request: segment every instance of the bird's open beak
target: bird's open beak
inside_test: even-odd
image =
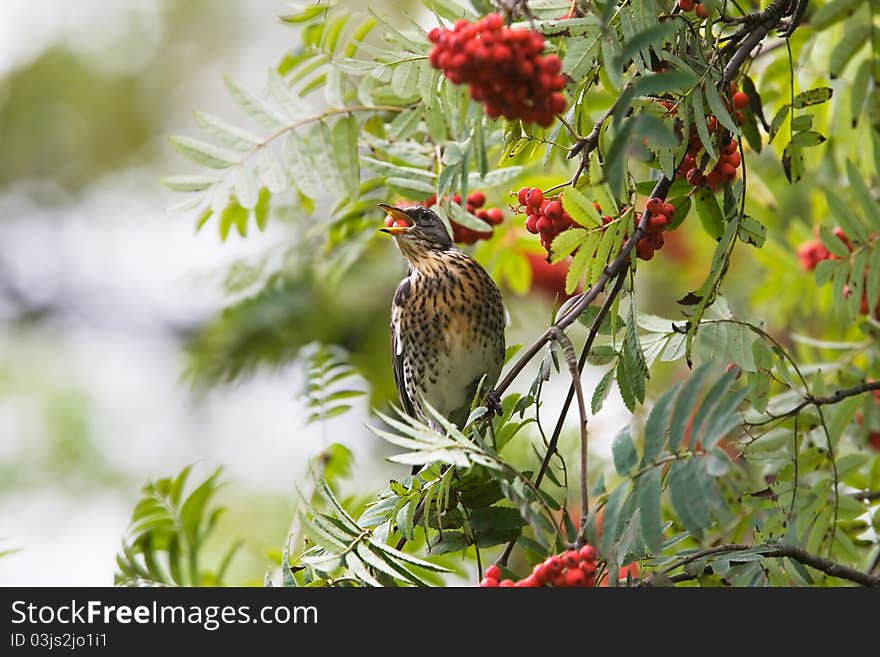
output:
[[[385,210],[388,215],[389,216],[396,221],[402,221],[409,225],[403,226],[397,226],[385,227],[378,229],[381,231],[393,235],[399,235],[408,231],[411,229],[412,219],[401,210],[388,204],[381,203],[377,205]]]

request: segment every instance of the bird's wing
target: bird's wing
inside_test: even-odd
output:
[[[405,413],[412,417],[417,417],[412,401],[406,391],[404,367],[404,348],[399,333],[400,319],[399,315],[402,300],[409,295],[410,287],[410,281],[407,277],[399,285],[395,294],[392,309],[391,351],[393,372],[399,399]]]

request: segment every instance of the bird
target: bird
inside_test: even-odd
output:
[[[455,246],[444,223],[434,211],[422,206],[401,208],[379,203],[393,221],[393,225],[379,229],[393,236],[397,246],[408,263],[408,272],[395,291],[391,306],[391,354],[394,377],[401,405],[405,413],[441,430],[427,409],[426,403],[461,429],[470,414],[471,403],[481,382],[484,390],[491,389],[499,377],[505,358],[505,330],[508,316],[499,289],[489,274],[476,260]],[[488,402],[497,407],[497,399]]]

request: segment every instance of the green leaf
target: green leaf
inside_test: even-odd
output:
[[[655,555],[659,555],[663,549],[663,539],[661,515],[661,468],[653,467],[642,475],[638,480],[638,500],[641,534],[647,548]]]
[[[684,383],[676,399],[670,423],[670,428],[668,444],[668,449],[673,452],[678,450],[686,431],[687,426],[696,407],[702,383],[708,374],[711,364],[706,364],[699,367],[692,375],[688,381]]]
[[[394,67],[391,82],[391,86],[395,94],[402,99],[409,99],[417,95],[418,90],[419,72],[419,61],[406,61]]]
[[[585,229],[577,228],[572,228],[562,232],[556,236],[551,244],[551,263],[557,263],[563,260],[567,257],[576,249],[583,244],[587,238],[588,234]]]
[[[740,135],[740,128],[730,115],[722,100],[715,85],[708,81],[704,86],[704,91],[709,107],[720,123],[734,135]]]
[[[818,87],[802,92],[795,97],[792,104],[794,108],[801,109],[805,107],[824,103],[832,97],[833,93],[833,89],[829,87]]]
[[[870,44],[871,34],[873,30],[873,26],[869,24],[857,24],[851,26],[847,31],[846,37],[841,39],[835,44],[830,56],[829,72],[832,78],[838,77],[842,75],[846,67],[857,52],[863,48],[866,44]]]
[[[693,72],[686,70],[674,70],[672,71],[650,75],[641,76],[634,81],[634,88],[637,95],[651,96],[673,92],[685,92],[698,83],[699,79]]]
[[[586,245],[582,245],[580,249],[571,262],[566,277],[566,282],[565,286],[567,294],[572,294],[581,282],[588,268],[592,255],[591,250],[586,248]]]
[[[620,393],[625,405],[630,412],[635,411],[636,400],[635,393],[628,378],[623,358],[619,358],[616,369],[616,377]]]
[[[747,215],[740,218],[737,236],[743,242],[759,248],[763,246],[766,240],[766,226],[750,216]]]
[[[820,238],[824,246],[833,254],[848,261],[850,254],[849,249],[843,241],[836,236],[828,226],[823,224],[819,226],[819,232]]]
[[[831,188],[826,190],[826,200],[831,213],[848,236],[864,243],[869,239],[868,232],[851,207],[844,202]]]
[[[866,278],[866,293],[868,299],[880,299],[880,245],[874,245],[870,252],[868,262],[868,270]]]
[[[698,214],[702,227],[709,236],[716,240],[721,238],[724,233],[724,224],[723,215],[714,193],[706,187],[701,187],[697,191],[694,197]]]
[[[591,403],[591,411],[593,415],[598,413],[607,397],[615,378],[615,368],[611,368],[603,375],[593,392]]]
[[[247,131],[232,125],[213,115],[197,110],[194,114],[196,123],[200,128],[212,136],[225,146],[241,151],[249,151],[261,144],[263,140],[259,137]]]
[[[629,482],[625,482],[620,485],[611,493],[605,506],[602,521],[602,534],[599,548],[601,555],[608,559],[612,558],[617,538],[618,531],[620,528],[620,514],[623,503],[629,491],[630,487]]]
[[[703,104],[703,95],[699,93],[693,93],[690,97],[690,104],[693,110],[694,114],[693,120],[697,128],[698,135],[703,146],[711,161],[717,161],[718,156],[708,130],[708,125],[706,115]]]
[[[800,148],[805,148],[817,146],[825,142],[826,138],[819,132],[809,130],[795,133],[792,137],[792,144]]]
[[[629,427],[624,427],[615,437],[612,444],[612,451],[613,459],[616,471],[622,476],[629,476],[638,463],[638,456],[634,442],[631,435]]]
[[[817,31],[824,30],[842,20],[856,11],[865,4],[864,0],[834,0],[817,7],[813,13],[809,23],[811,29]]]
[[[682,385],[676,384],[664,393],[652,408],[644,427],[644,451],[641,463],[642,468],[647,467],[660,455],[667,440],[667,430],[670,420],[670,412]]]
[[[331,139],[336,165],[343,184],[345,196],[353,200],[357,198],[360,182],[360,170],[358,152],[358,135],[359,129],[357,120],[352,114],[339,119],[333,126]]]
[[[880,229],[880,206],[873,196],[865,183],[863,178],[853,162],[851,160],[847,160],[846,166],[848,181],[850,187],[855,195],[857,201],[869,225],[875,231]]]
[[[238,203],[235,199],[231,199],[228,204],[222,212],[219,221],[219,230],[221,239],[225,241],[232,226],[235,225],[238,231],[241,236],[245,236],[247,231],[248,211]]]
[[[667,481],[674,511],[684,527],[692,536],[699,538],[702,534],[703,524],[693,515],[692,510],[695,499],[702,495],[689,464],[694,460],[688,461],[680,460],[673,462],[669,470]]]
[[[569,187],[562,193],[561,198],[565,210],[577,223],[586,228],[594,228],[602,225],[602,221],[600,215],[591,202],[579,191],[573,187]]]
[[[866,393],[846,398],[833,406],[833,414],[828,424],[828,438],[832,447],[836,446],[843,432],[852,420],[856,412],[864,402]]]
[[[164,186],[174,191],[181,192],[196,192],[205,190],[218,183],[220,179],[214,176],[200,175],[180,175],[162,178],[160,181]]]
[[[779,130],[781,128],[791,109],[790,104],[785,104],[779,109],[771,122],[768,141],[772,142]]]
[[[814,117],[812,114],[801,114],[792,118],[791,125],[792,130],[796,132],[804,131],[808,131],[812,129]]]
[[[266,127],[272,129],[277,129],[285,123],[285,118],[272,108],[267,102],[236,84],[229,76],[224,78],[226,86],[233,98],[245,112],[247,114]]]
[[[636,34],[631,37],[626,39],[625,44],[620,54],[620,62],[626,63],[635,57],[639,52],[652,47],[656,50],[662,48],[664,41],[671,37],[676,31],[676,26],[670,22],[658,23],[649,27],[645,30]]]
[[[270,191],[265,187],[259,190],[257,203],[254,209],[254,213],[256,224],[259,230],[264,231],[268,222],[269,212],[269,202],[271,195]]]
[[[237,158],[229,152],[212,144],[184,136],[173,136],[168,139],[173,147],[184,156],[197,163],[215,169],[225,169],[238,164]]]

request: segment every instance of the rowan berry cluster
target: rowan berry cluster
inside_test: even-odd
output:
[[[429,40],[435,44],[429,54],[429,62],[455,84],[468,84],[472,100],[484,103],[485,112],[491,119],[503,116],[513,120],[521,119],[526,122],[534,122],[545,127],[551,124],[555,115],[565,110],[567,102],[562,92],[567,80],[561,73],[561,60],[554,54],[543,56],[544,38],[541,33],[531,29],[511,28],[505,26],[501,15],[492,13],[472,24],[463,18],[456,21],[452,29],[434,28],[428,34]]]
[[[503,220],[503,213],[501,209],[496,207],[484,208],[486,197],[482,191],[473,191],[466,197],[464,207],[468,213],[493,226],[500,224]],[[457,243],[472,244],[481,239],[489,239],[494,231],[477,231],[461,225],[454,221],[450,220],[453,231],[453,241]],[[408,225],[401,220],[395,220],[389,216],[385,220],[386,227]],[[417,203],[425,207],[431,207],[436,205],[437,199],[436,195],[431,195],[427,200]],[[460,194],[454,194],[451,198],[452,202],[462,206],[462,199]]]
[[[551,244],[557,235],[563,231],[577,225],[571,216],[564,210],[560,197],[545,197],[541,190],[535,187],[523,187],[518,192],[517,197],[527,216],[525,226],[527,231],[533,234],[539,234],[542,246],[549,252]],[[606,223],[612,221],[609,217]]]
[[[698,3],[693,0],[677,0],[677,5],[682,12],[695,12],[699,18],[704,19],[709,17],[709,12],[703,3]]]
[[[658,197],[651,197],[646,204],[646,209],[649,214],[645,235],[636,243],[636,253],[638,258],[646,261],[651,259],[656,251],[662,248],[664,243],[663,233],[674,216],[675,208],[673,204],[669,203]]]
[[[691,123],[688,128],[688,148],[685,156],[676,172],[676,177],[686,179],[693,187],[701,187],[705,186],[714,191],[723,183],[733,181],[742,162],[738,142],[724,130],[725,139],[722,143],[720,157],[710,171],[704,171],[709,158],[706,152],[696,124]],[[730,89],[731,99],[725,102],[736,122],[741,125],[746,120],[742,111],[750,102],[748,95],[738,89],[735,83],[731,82]],[[719,132],[719,120],[710,114],[707,118],[707,129],[710,136]],[[668,101],[660,102],[671,114],[675,114],[674,104]]]
[[[558,555],[548,557],[545,561],[535,565],[530,575],[517,581],[506,579],[501,580],[501,571],[497,565],[490,566],[486,571],[484,577],[478,586],[483,587],[541,587],[545,586],[564,587],[591,587],[595,585],[596,562],[597,556],[596,550],[591,545],[586,545],[579,550],[570,550]]]
[[[831,253],[819,239],[806,241],[798,247],[797,254],[802,268],[808,271],[813,271],[821,261],[829,259],[839,260],[839,257]],[[858,313],[868,315],[871,311],[871,304],[867,297],[867,284],[862,286],[862,296]],[[854,247],[847,235],[839,226],[833,229],[834,235],[852,252]],[[873,314],[875,319],[880,320],[880,298],[874,302]],[[845,285],[843,289],[843,298],[848,298],[851,293],[850,285]]]
[[[527,231],[533,234],[539,234],[542,246],[550,253],[553,241],[559,233],[578,225],[563,207],[561,197],[545,198],[541,190],[537,188],[522,187],[518,192],[518,200],[527,215],[525,226]],[[661,249],[664,243],[663,233],[675,214],[675,207],[659,198],[650,198],[647,204],[647,209],[650,214],[644,237],[636,244],[637,257],[644,260],[650,260],[656,250]],[[604,227],[615,219],[605,214],[601,219]],[[594,202],[593,205],[597,212],[601,212],[600,204]],[[639,221],[636,215],[634,222]]]

